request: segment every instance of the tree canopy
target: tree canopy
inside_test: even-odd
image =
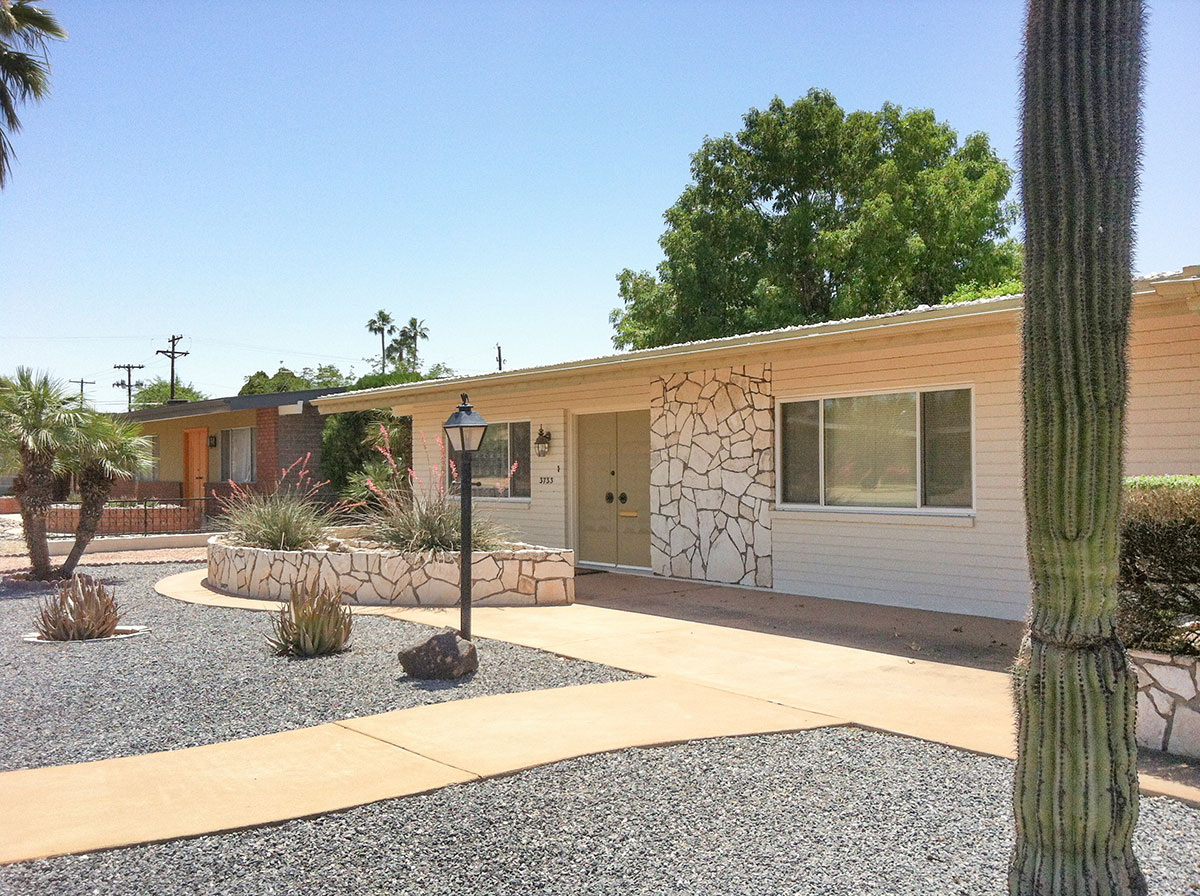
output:
[[[738,134],[706,139],[691,160],[692,181],[664,216],[668,227],[659,241],[665,256],[655,273],[625,269],[617,277],[623,306],[611,312],[616,348],[642,348],[938,303],[964,282],[984,287],[1020,276],[1019,247],[1007,235],[1016,218],[1016,205],[1007,200],[1014,172],[995,154],[985,133],[973,133],[960,143],[957,132],[927,109],[904,109],[888,102],[877,112],[844,112],[830,92],[815,89],[789,106],[776,96],[766,110],[750,109]]]
[[[247,377],[244,385],[239,391],[238,395],[266,394],[310,389],[314,387],[311,381],[285,367],[280,367],[274,375],[270,376],[261,370]]]
[[[170,397],[170,384],[168,380],[162,377],[158,377],[143,385],[134,392],[132,403],[133,410],[137,410],[165,405]],[[192,385],[177,381],[175,387],[175,400],[193,401],[206,400],[208,396],[195,389]]]
[[[20,130],[21,124],[17,111],[20,102],[41,101],[49,92],[48,42],[53,39],[60,40],[67,38],[66,32],[49,11],[27,0],[3,0],[0,4],[0,189],[7,183],[14,157],[10,136]]]

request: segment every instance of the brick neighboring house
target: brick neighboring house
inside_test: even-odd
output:
[[[153,441],[155,461],[151,470],[137,481],[116,483],[112,497],[116,499],[154,499],[174,501],[229,494],[231,481],[258,491],[269,491],[276,486],[282,470],[310,453],[308,468],[317,478],[321,452],[321,436],[324,420],[309,400],[343,390],[319,389],[267,394],[238,396],[172,404],[120,414],[120,419],[141,424],[143,433]]]

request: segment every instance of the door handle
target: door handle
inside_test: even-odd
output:
[[[619,496],[618,500],[622,504],[627,503],[628,498],[626,493],[622,492]]]
[[[612,492],[607,492],[605,496],[605,502],[609,504],[613,503],[614,499],[614,496]]]

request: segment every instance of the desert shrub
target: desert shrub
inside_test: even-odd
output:
[[[293,588],[289,602],[281,608],[279,615],[273,621],[273,632],[267,639],[276,655],[284,656],[309,657],[342,652],[348,648],[351,637],[353,617],[350,608],[343,605],[339,595],[327,590],[304,592]]]
[[[271,493],[256,493],[230,481],[231,495],[217,497],[219,508],[218,522],[236,544],[251,547],[293,551],[311,548],[319,543],[326,529],[336,523],[342,507],[326,505],[321,495],[325,482],[314,482],[307,467],[310,456],[306,455],[281,472],[280,482]]]
[[[88,576],[78,574],[59,586],[56,594],[43,600],[39,605],[35,621],[36,629],[42,639],[57,641],[83,640],[112,637],[120,619],[119,608],[111,592],[103,584]]]
[[[1200,654],[1200,476],[1134,477],[1126,480],[1122,520],[1119,588],[1121,636],[1128,646],[1175,654]]]
[[[458,551],[461,547],[461,508],[458,495],[452,491],[446,479],[447,461],[443,442],[439,436],[438,443],[441,461],[431,472],[428,484],[424,483],[409,469],[405,475],[386,446],[386,442],[378,448],[387,466],[388,476],[382,484],[369,479],[367,484],[375,499],[374,504],[368,508],[367,519],[374,540],[405,552],[439,552]],[[502,547],[508,540],[503,529],[485,516],[475,514],[471,522],[472,547],[476,550],[492,550]]]

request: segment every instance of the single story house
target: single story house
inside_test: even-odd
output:
[[[315,478],[319,467],[323,419],[310,401],[317,396],[333,394],[343,390],[317,389],[173,403],[118,415],[122,420],[139,423],[152,442],[155,460],[152,468],[137,481],[115,484],[113,498],[152,498],[168,501],[194,499],[228,493],[230,481],[258,490],[271,490],[280,478],[280,471],[311,452],[310,468]]]
[[[384,406],[413,419],[416,472],[441,463],[435,439],[464,391],[491,426],[474,466],[478,507],[528,542],[574,548],[579,562],[715,583],[730,583],[810,596],[1015,619],[1024,617],[1031,594],[1026,558],[1022,476],[1020,295],[670,346],[474,377],[412,383],[315,398],[321,414]],[[1134,280],[1126,461],[1128,474],[1200,473],[1200,265]]]

